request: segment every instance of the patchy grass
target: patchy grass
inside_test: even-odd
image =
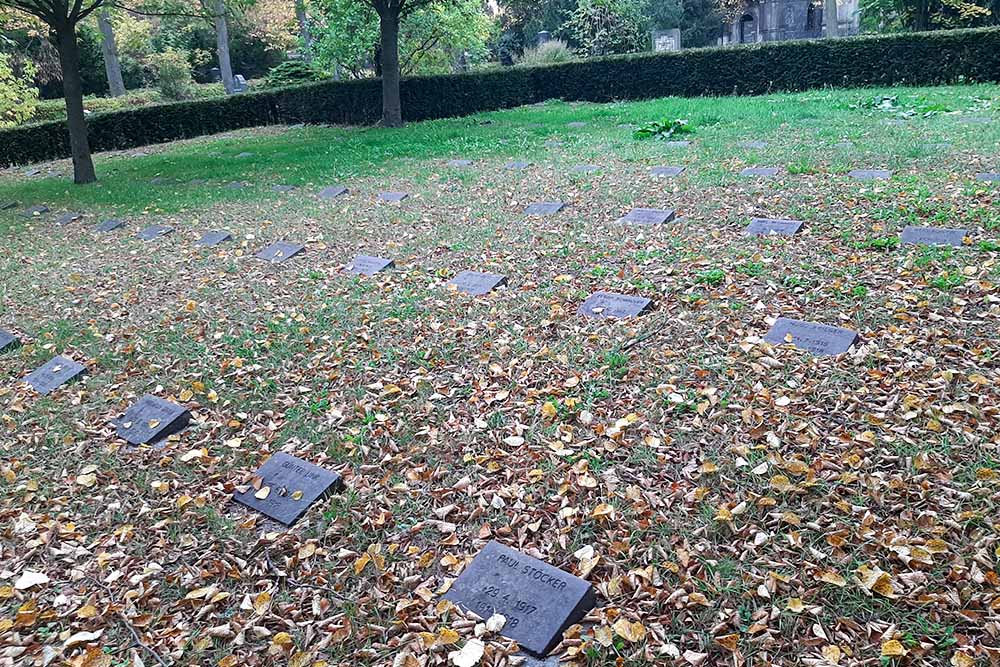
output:
[[[439,664],[474,632],[454,611],[437,610],[437,593],[491,537],[590,578],[600,591],[599,605],[562,649],[589,665],[647,665],[687,653],[689,662],[767,664],[875,664],[963,664],[955,651],[986,661],[996,597],[997,381],[998,188],[971,176],[998,169],[1000,87],[972,86],[590,105],[554,103],[401,129],[267,128],[98,158],[99,185],[75,188],[64,179],[8,172],[0,183],[0,200],[47,204],[55,212],[30,221],[4,211],[0,327],[19,332],[27,344],[5,355],[0,373],[4,577],[0,585],[0,637],[28,661],[77,632],[106,631],[93,643],[127,665],[132,625],[146,644],[176,664],[394,664]],[[227,501],[269,454],[281,449],[343,473],[348,490],[315,506],[294,529],[282,530]],[[161,450],[130,449],[115,439],[109,421],[146,391],[186,403],[196,420]],[[864,341],[854,352],[831,360],[759,342],[777,315],[852,327]],[[653,312],[633,322],[585,321],[574,315],[581,300],[598,289],[653,298]],[[58,352],[87,363],[89,376],[43,399],[15,385],[17,379]],[[909,224],[967,227],[970,246],[956,249],[899,246],[898,233]],[[688,148],[632,139],[632,127],[657,118],[688,118],[695,129]],[[454,294],[443,285],[464,268],[506,274],[511,285],[479,299]],[[748,238],[740,233],[752,217],[801,218],[805,229],[793,238]],[[893,114],[857,101],[883,93],[956,113]],[[632,207],[675,208],[680,217],[660,228],[615,224]],[[397,270],[359,279],[340,270],[358,252],[393,258]],[[307,252],[280,265],[263,264],[252,255],[277,238],[303,242]],[[894,168],[892,181],[861,183],[842,175],[853,168]],[[569,206],[552,218],[524,218],[526,204],[554,199]],[[235,240],[209,251],[192,244],[205,229],[227,229]],[[25,591],[4,588],[27,570],[46,573],[51,583]],[[749,165],[786,167],[777,179],[740,179],[739,170]],[[133,235],[147,224],[170,224],[175,233],[146,244]],[[108,216],[126,219],[125,229],[102,236],[91,227]],[[483,664],[504,665],[505,643],[490,641]],[[334,182],[350,187],[349,195],[323,202],[316,193]],[[84,220],[59,228],[51,221],[63,210],[84,210]],[[401,205],[376,202],[383,189],[412,192]],[[450,641],[446,628],[459,632],[457,644],[424,645],[420,630]],[[656,165],[686,166],[680,178],[652,179]],[[600,172],[571,175],[572,165],[593,163]],[[522,172],[503,168],[510,159],[534,162]],[[642,624],[645,634],[617,626],[622,618]],[[470,168],[447,167],[453,157],[475,160]],[[65,162],[40,168],[67,173]]]

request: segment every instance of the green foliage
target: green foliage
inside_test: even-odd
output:
[[[650,121],[644,124],[633,132],[633,138],[639,140],[651,139],[652,138],[664,140],[668,140],[677,135],[690,134],[694,133],[694,129],[686,120],[676,119],[664,119],[657,121]]]
[[[929,103],[924,98],[908,99],[900,99],[900,95],[875,95],[877,96],[863,99],[849,108],[855,109],[888,113],[901,118],[908,118],[916,116],[929,117],[935,115],[952,111],[949,106],[939,103]]]
[[[13,70],[10,57],[0,52],[0,128],[12,127],[24,122],[33,115],[38,99],[38,90],[32,83],[34,69],[30,63],[26,63],[22,75],[18,76]]]
[[[553,39],[532,48],[525,49],[521,56],[516,59],[517,64],[523,66],[540,66],[557,64],[569,62],[575,59],[575,54],[565,41]]]
[[[861,0],[860,5],[862,25],[866,30],[879,31],[915,31],[979,27],[995,23],[998,17],[994,13],[1000,8],[994,0]]]
[[[150,57],[150,63],[155,73],[156,83],[157,88],[163,97],[170,100],[182,100],[189,96],[193,82],[190,70],[188,55],[182,51],[169,48],[163,52],[155,54]]]
[[[129,89],[124,96],[116,97],[108,97],[88,96],[84,97],[84,109],[91,113],[102,113],[127,110],[172,101],[164,97],[159,90],[152,88]],[[29,122],[37,122],[56,121],[65,119],[66,114],[65,101],[61,99],[39,101]],[[222,83],[212,84],[197,84],[190,87],[187,99],[201,99],[220,98],[226,96]]]
[[[568,35],[572,43],[589,56],[630,53],[646,50],[649,39],[649,22],[645,12],[647,7],[645,0],[579,0],[577,7],[568,13],[561,30]]]
[[[716,268],[704,271],[697,276],[696,281],[697,283],[712,286],[716,286],[724,282],[725,278],[725,272],[721,269]]]
[[[895,236],[885,237],[874,238],[856,242],[854,246],[858,249],[867,249],[885,251],[895,250],[900,244],[899,238]]]
[[[309,63],[297,60],[289,60],[274,67],[265,78],[264,87],[269,88],[279,87],[301,83],[325,80],[326,76],[321,70]]]

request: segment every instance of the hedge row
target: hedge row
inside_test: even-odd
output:
[[[405,119],[412,121],[464,115],[554,99],[599,102],[660,97],[766,93],[825,87],[855,87],[899,84],[922,85],[964,81],[1000,82],[1000,28],[981,29],[785,42],[603,58],[536,68],[512,68],[482,73],[404,79],[400,88]],[[381,83],[375,79],[362,81],[313,83],[216,99],[176,103],[94,115],[89,121],[90,145],[95,152],[128,148],[261,125],[291,123],[366,124],[376,122],[381,114]],[[63,120],[0,131],[0,165],[25,164],[69,156],[69,143]]]

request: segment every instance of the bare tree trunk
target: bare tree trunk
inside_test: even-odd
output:
[[[226,94],[230,95],[235,92],[235,86],[230,56],[228,27],[226,19],[226,13],[225,0],[214,0],[215,27],[217,40],[217,54],[221,76]]]
[[[839,21],[837,0],[824,0],[824,11],[826,27],[825,37],[829,38],[835,38],[839,36]]]
[[[84,112],[79,53],[74,24],[66,22],[55,27],[62,75],[64,95],[67,112],[67,121],[74,172],[74,181],[78,184],[92,183],[97,180],[88,139],[87,124]]]
[[[109,86],[110,94],[114,97],[122,96],[126,92],[123,80],[120,63],[109,13],[106,8],[102,8],[97,17],[98,25],[102,34],[102,50]]]
[[[400,75],[398,41],[399,27],[399,16],[390,9],[380,15],[381,51],[380,58],[381,66],[383,101],[383,126],[388,127],[402,127],[400,88]]]
[[[312,38],[308,23],[308,19],[304,0],[296,0],[295,5],[295,11],[297,20],[299,27],[300,36],[303,46],[302,54],[304,62],[310,62],[312,59]]]

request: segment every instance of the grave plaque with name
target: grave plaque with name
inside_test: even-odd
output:
[[[19,202],[14,200],[4,201],[0,202],[0,210],[4,211],[9,210],[15,208],[19,205]]]
[[[580,165],[575,165],[571,170],[572,173],[581,174],[587,174],[597,172],[602,168],[600,166],[591,164],[582,164]]]
[[[345,271],[348,273],[372,276],[384,270],[394,268],[394,264],[393,260],[373,256],[363,255],[357,255],[352,262],[345,267]]]
[[[564,208],[564,204],[561,202],[538,202],[530,204],[526,209],[524,213],[527,215],[538,216],[548,216],[556,214]]]
[[[313,503],[332,490],[340,490],[343,485],[342,478],[338,474],[282,452],[276,452],[256,471],[253,482],[246,491],[234,490],[233,500],[259,512],[272,519],[287,526],[294,524]]]
[[[171,227],[164,225],[153,225],[142,230],[138,233],[138,237],[142,240],[146,241],[150,241],[169,234],[175,231]]]
[[[64,356],[57,356],[24,377],[23,381],[29,385],[40,394],[49,394],[60,386],[82,374],[86,371],[84,366]]]
[[[38,205],[25,210],[20,213],[20,217],[29,219],[37,217],[49,212],[49,208],[44,205]]]
[[[95,231],[102,233],[107,233],[116,230],[124,226],[123,221],[116,219],[110,219],[101,222],[94,227]]]
[[[675,177],[680,175],[685,171],[685,167],[679,166],[657,166],[650,169],[650,174],[655,177]]]
[[[943,228],[908,226],[902,231],[900,239],[903,244],[924,245],[943,245],[961,247],[965,237],[968,233],[966,229]]]
[[[470,271],[462,271],[451,280],[447,285],[463,293],[475,296],[481,296],[487,294],[495,288],[507,284],[507,278],[502,275]]]
[[[993,182],[1000,182],[1000,173],[976,173],[976,181]]]
[[[296,186],[279,184],[272,186],[271,191],[278,193],[287,193],[295,190]]]
[[[0,353],[6,352],[19,346],[20,345],[20,341],[18,337],[12,333],[4,330],[0,330]]]
[[[835,355],[847,352],[860,338],[857,333],[849,329],[822,324],[806,322],[787,318],[778,318],[770,330],[763,339],[773,345],[792,344],[796,347],[810,352],[818,356]]]
[[[305,247],[303,244],[282,241],[278,241],[265,248],[256,254],[256,258],[264,260],[273,263],[280,263],[303,251]]]
[[[526,169],[533,164],[529,162],[519,161],[511,161],[506,164],[504,168],[511,170],[521,170]]]
[[[764,149],[768,146],[767,142],[758,140],[752,140],[750,141],[746,141],[739,143],[740,147],[747,149]]]
[[[619,219],[619,222],[631,224],[650,226],[660,225],[673,220],[675,217],[675,211],[671,210],[644,208],[633,208],[630,212],[623,217]]]
[[[894,172],[887,170],[853,170],[848,173],[848,176],[854,179],[866,181],[869,180],[887,180],[891,178]]]
[[[757,167],[749,167],[742,170],[741,176],[746,177],[773,177],[777,176],[779,172],[779,168]]]
[[[55,221],[55,224],[61,226],[65,226],[79,220],[83,217],[83,214],[76,212],[66,212],[58,217]]]
[[[639,316],[648,310],[652,306],[652,301],[646,298],[622,294],[599,291],[587,298],[578,308],[578,315],[602,318],[625,318]]]
[[[232,239],[231,233],[223,230],[217,231],[206,231],[195,243],[195,245],[206,247],[213,247],[221,243],[228,241]]]
[[[751,222],[744,230],[744,235],[751,236],[766,236],[773,235],[790,236],[799,232],[803,224],[802,221],[781,219],[753,218]]]
[[[679,51],[681,48],[681,30],[676,28],[668,30],[656,30],[651,33],[653,52],[660,52]]]
[[[320,198],[325,200],[334,199],[340,196],[348,193],[348,189],[343,186],[329,186],[320,191],[319,196]]]
[[[409,193],[403,192],[382,192],[378,194],[378,199],[385,202],[400,202],[409,197]]]
[[[452,159],[447,162],[447,166],[459,168],[464,167],[468,167],[473,164],[472,160],[466,159]]]
[[[125,414],[112,422],[116,429],[117,436],[134,445],[153,444],[184,429],[190,420],[190,412],[182,406],[155,396],[147,394],[143,396],[126,410]]]
[[[561,641],[565,630],[582,619],[595,606],[595,591],[589,582],[491,540],[453,583],[444,597],[463,610],[472,612],[486,620],[498,613],[508,619],[499,634],[517,642],[527,653],[544,657]]]

